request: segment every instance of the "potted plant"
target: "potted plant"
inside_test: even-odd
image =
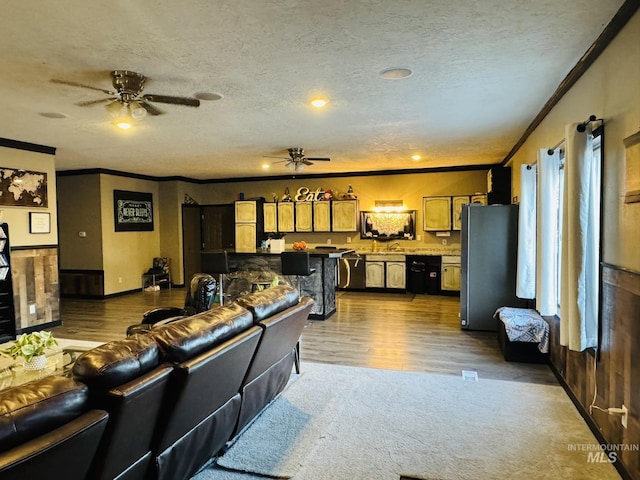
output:
[[[25,370],[38,370],[46,367],[46,360],[45,351],[59,344],[50,331],[36,331],[28,334],[21,334],[7,348],[0,350],[0,354],[15,359],[21,356],[24,360],[24,366]]]

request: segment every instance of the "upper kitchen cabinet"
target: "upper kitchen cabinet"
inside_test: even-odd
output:
[[[453,230],[461,230],[461,219],[462,205],[470,203],[470,196],[466,195],[467,196],[456,196],[452,197],[452,216],[453,214],[452,222]]]
[[[264,203],[263,207],[264,217],[264,231],[267,233],[274,233],[278,231],[277,226],[277,203],[272,202],[270,203]]]
[[[451,215],[452,197],[446,196],[439,197],[423,197],[423,231],[448,231],[452,229]]]
[[[332,200],[332,232],[353,232],[357,231],[357,200]]]
[[[235,202],[235,223],[256,223],[258,218],[257,213],[257,202],[248,200],[246,201],[241,200]]]
[[[283,233],[294,232],[295,228],[294,220],[295,216],[294,211],[295,203],[291,202],[279,202],[277,205],[277,209],[278,231]]]
[[[485,194],[476,194],[471,196],[471,203],[475,203],[485,205],[487,205],[487,195]]]
[[[314,201],[313,204],[313,232],[329,232],[331,229],[331,215],[330,211],[331,203],[328,201]]]
[[[302,202],[295,202],[295,232],[309,232],[313,231],[313,221],[312,223],[313,216],[312,212],[313,210],[313,206],[312,202],[306,201]]]

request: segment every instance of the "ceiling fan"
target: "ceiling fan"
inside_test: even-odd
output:
[[[111,102],[104,106],[110,112],[116,114],[125,109],[133,119],[140,119],[148,113],[155,116],[165,113],[151,103],[160,103],[195,107],[199,107],[200,102],[197,98],[149,94],[141,95],[146,79],[143,74],[125,70],[115,70],[111,72],[112,82],[115,91],[108,90],[67,80],[51,79],[52,83],[74,86],[98,91],[107,94],[109,97],[75,103],[79,106],[92,106],[100,103]]]
[[[289,158],[284,157],[264,156],[267,158],[280,158],[281,160],[273,163],[279,163],[286,162],[286,167],[299,172],[303,170],[306,165],[313,165],[313,162],[322,161],[330,161],[330,158],[306,157],[303,148],[300,147],[288,148]]]

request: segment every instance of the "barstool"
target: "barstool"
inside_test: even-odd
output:
[[[296,276],[300,295],[302,294],[302,281],[300,277],[308,276],[314,273],[316,270],[310,267],[310,259],[309,252],[305,251],[281,252],[281,273],[284,275]]]
[[[213,252],[201,252],[201,272],[219,276],[218,284],[219,300],[220,305],[224,305],[224,293],[223,288],[225,276],[230,273],[237,270],[230,267],[228,260],[228,253],[225,251],[217,251]]]
[[[299,295],[302,296],[302,281],[301,277],[309,276],[315,272],[315,269],[310,267],[310,259],[309,252],[305,251],[296,251],[292,252],[281,252],[281,273],[284,275],[296,276],[298,285]],[[296,345],[294,362],[297,375],[300,373],[300,341],[298,341]]]

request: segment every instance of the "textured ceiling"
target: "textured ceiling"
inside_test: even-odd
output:
[[[158,176],[179,175],[201,179],[290,174],[283,163],[273,164],[265,155],[285,156],[288,147],[303,147],[308,156],[333,158],[307,168],[304,173],[352,172],[500,163],[557,87],[622,5],[623,0],[402,0],[191,0],[184,2],[162,0],[60,1],[40,2],[3,0],[0,18],[0,98],[0,137],[56,147],[57,170],[101,168]],[[199,92],[222,93],[222,101],[203,102],[199,108],[155,104],[167,114],[145,118],[128,131],[118,130],[102,105],[81,107],[74,104],[103,97],[98,91],[51,83],[50,79],[60,79],[112,90],[109,71],[126,68],[148,76],[144,93],[191,96]],[[382,69],[399,66],[412,68],[413,75],[400,81],[380,78]],[[308,106],[310,98],[322,94],[331,102],[321,111]],[[42,112],[64,113],[65,119],[43,118]],[[410,160],[413,153],[422,155],[421,161]],[[266,161],[272,165],[268,171],[260,167]]]

